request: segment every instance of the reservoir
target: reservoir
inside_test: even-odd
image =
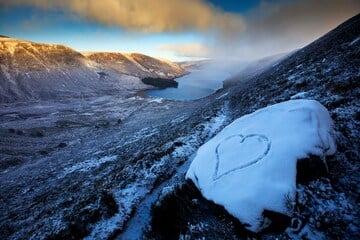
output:
[[[218,70],[206,68],[207,69],[189,69],[190,73],[174,80],[178,82],[178,87],[174,88],[156,89],[146,90],[145,94],[152,97],[162,98],[176,100],[193,100],[202,98],[207,96],[213,93],[217,90],[223,87],[223,81],[230,77],[230,73],[226,72],[223,70]]]

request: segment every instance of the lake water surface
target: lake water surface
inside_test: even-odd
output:
[[[179,78],[175,79],[179,84],[177,88],[155,89],[145,91],[145,94],[149,96],[169,99],[178,100],[193,100],[202,98],[207,96],[213,93],[217,90],[223,87],[223,81],[231,76],[228,72],[216,70],[206,69],[191,69],[189,74]]]

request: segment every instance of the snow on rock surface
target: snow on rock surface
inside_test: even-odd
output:
[[[205,198],[225,207],[228,212],[242,222],[251,231],[258,232],[267,227],[268,219],[264,219],[263,214],[264,209],[289,215],[291,210],[287,207],[286,201],[295,201],[296,183],[296,163],[298,159],[305,158],[311,154],[321,156],[334,154],[336,150],[332,132],[332,121],[326,108],[316,101],[312,100],[290,100],[261,109],[251,114],[246,115],[234,121],[208,142],[199,148],[196,156],[191,164],[185,178],[191,179]]]

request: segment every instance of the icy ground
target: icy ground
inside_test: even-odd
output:
[[[1,191],[1,236],[12,238],[24,238],[43,239],[51,237],[67,238],[71,236],[94,238],[104,238],[115,236],[125,228],[127,222],[134,213],[135,223],[138,216],[148,216],[142,219],[144,226],[149,224],[152,199],[156,200],[166,182],[204,141],[215,134],[226,122],[226,103],[215,107],[210,111],[206,101],[180,102],[134,96],[105,96],[100,98],[90,98],[59,102],[54,101],[12,104],[5,105],[0,109],[1,159],[0,171]],[[135,232],[131,230],[134,224],[130,222],[127,234]],[[197,117],[191,117],[196,112]]]

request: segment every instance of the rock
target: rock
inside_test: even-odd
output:
[[[119,207],[114,198],[112,194],[108,193],[107,191],[103,191],[100,198],[100,205],[99,210],[102,216],[106,218],[108,218],[112,216],[118,212],[119,211]]]
[[[255,237],[254,233],[250,232],[244,228],[238,220],[232,216],[221,206],[217,205],[212,202],[205,199],[190,179],[186,181],[180,185],[175,186],[168,192],[164,195],[161,195],[156,203],[152,208],[151,213],[151,228],[146,234],[146,239],[243,239]],[[219,222],[224,223],[219,225]]]
[[[4,170],[9,168],[11,167],[18,166],[24,163],[24,160],[20,158],[15,158],[15,157],[13,158],[7,158],[1,159],[0,164],[0,170]]]
[[[187,217],[191,215],[192,206],[191,205],[191,200],[195,197],[201,197],[201,196],[198,190],[193,184],[188,181],[187,183],[180,187],[176,187],[174,191],[165,196],[158,200],[157,204],[152,208],[152,218],[151,222],[152,230],[153,237],[159,239],[174,239],[178,238],[180,232],[184,232],[188,221]],[[184,202],[189,204],[183,204]]]
[[[58,146],[59,148],[63,148],[67,146],[67,143],[63,142],[59,143]]]
[[[22,130],[18,130],[17,129],[16,134],[21,136],[25,134],[26,133]]]
[[[309,100],[290,100],[261,109],[251,114],[246,115],[236,120],[224,129],[207,143],[200,147],[185,177],[192,180],[205,198],[222,206],[232,215],[245,225],[249,231],[260,232],[273,224],[274,219],[280,219],[279,214],[290,216],[292,211],[291,202],[295,202],[296,180],[297,175],[306,179],[312,177],[302,172],[315,168],[321,172],[326,163],[321,164],[313,157],[309,158],[308,156],[320,156],[321,160],[327,155],[333,155],[336,149],[333,137],[332,121],[326,108],[317,101]],[[288,218],[284,217],[282,221],[288,222]],[[296,172],[297,164],[300,172]]]
[[[178,82],[174,81],[176,80],[171,79],[155,78],[147,77],[142,79],[142,82],[145,84],[151,85],[160,88],[164,88],[173,87],[177,88],[178,86]]]
[[[45,135],[43,131],[39,130],[38,131],[32,132],[31,135],[33,137],[44,137]]]
[[[109,127],[110,126],[110,122],[106,120],[100,120],[98,121],[100,122],[96,123],[95,128],[102,128]]]
[[[322,157],[315,155],[309,155],[308,157],[300,159],[298,159],[296,168],[297,170],[296,179],[296,183],[299,183],[304,184],[317,179],[321,177],[326,177],[328,174],[327,166],[326,163]]]
[[[39,154],[44,155],[48,155],[49,152],[46,150],[41,150],[40,149]]]

